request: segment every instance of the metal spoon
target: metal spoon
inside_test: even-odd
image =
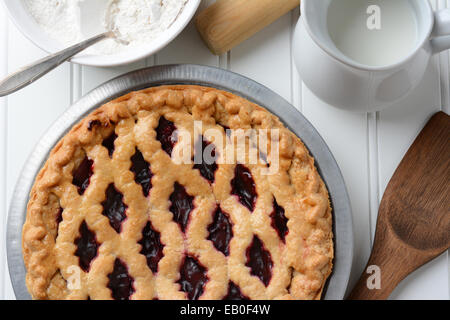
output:
[[[108,5],[106,8],[106,25],[100,27],[101,23],[100,21],[94,21],[100,26],[97,28],[93,25],[91,21],[81,21],[81,27],[86,26],[89,22],[91,30],[97,31],[100,28],[107,31],[92,37],[82,42],[63,50],[48,56],[18,70],[0,81],[0,97],[8,95],[21,89],[36,81],[49,72],[71,58],[78,53],[95,44],[107,38],[112,38],[121,43],[128,44],[125,40],[120,39],[120,35],[112,20],[110,18],[110,9]],[[104,1],[97,0],[93,1],[91,0],[85,2],[90,5],[82,6],[81,10],[87,12],[90,10],[97,9]],[[81,17],[87,16],[86,14],[82,14]],[[95,5],[98,7],[93,7]]]
[[[48,56],[22,68],[8,76],[0,82],[0,97],[6,96],[23,88],[29,85],[74,56],[78,53],[91,46],[107,38],[114,38],[115,36],[114,32],[109,31],[93,37],[63,50]]]

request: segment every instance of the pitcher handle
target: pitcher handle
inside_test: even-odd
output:
[[[431,46],[434,53],[438,53],[445,50],[450,49],[450,9],[443,9],[435,12],[435,22],[433,31],[432,35],[433,37],[431,41]]]

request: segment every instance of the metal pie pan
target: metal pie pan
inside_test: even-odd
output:
[[[92,111],[107,102],[131,91],[162,85],[183,84],[192,84],[212,87],[228,91],[245,98],[267,109],[280,118],[283,123],[303,141],[316,161],[316,165],[328,188],[332,204],[335,254],[333,271],[328,281],[323,295],[323,299],[343,299],[346,291],[351,270],[353,255],[353,232],[351,208],[347,190],[340,170],[333,156],[325,142],[316,130],[303,115],[284,99],[269,89],[258,83],[240,75],[218,68],[195,65],[167,65],[152,67],[134,71],[114,79],[98,87],[86,95],[68,109],[50,128],[44,135],[31,154],[22,171],[13,194],[8,216],[7,229],[7,254],[9,270],[15,294],[17,299],[31,299],[25,284],[26,271],[23,260],[21,239],[22,235],[22,229],[26,216],[26,210],[29,194],[36,176],[46,160],[51,150],[62,137],[69,131],[72,126]]]

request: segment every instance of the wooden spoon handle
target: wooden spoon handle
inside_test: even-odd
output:
[[[384,241],[382,242],[379,241],[374,244],[374,247],[368,262],[364,271],[348,298],[350,300],[378,300],[387,299],[397,285],[407,274],[402,267],[402,261],[406,260],[405,252]]]
[[[437,255],[434,253],[427,253],[409,246],[400,240],[386,223],[385,219],[379,218],[377,225],[377,229],[371,255],[364,271],[353,290],[350,294],[347,299],[352,300],[376,300],[387,299],[395,288],[406,276]]]
[[[205,42],[214,54],[219,55],[226,52],[276,20],[280,17],[300,4],[300,0],[219,0],[199,14],[196,20],[197,28]]]

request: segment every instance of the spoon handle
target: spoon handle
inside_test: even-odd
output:
[[[412,265],[408,262],[414,258],[414,254],[404,247],[400,241],[393,236],[387,228],[383,230],[380,229],[380,224],[378,224],[377,229],[376,239],[373,246],[371,255],[364,271],[347,299],[352,300],[386,300],[398,284],[404,277],[412,271],[406,267]]]
[[[57,52],[20,69],[14,73],[11,74],[4,79],[0,81],[0,97],[8,95],[21,89],[37,80],[52,70],[78,53],[98,42],[114,36],[112,32],[105,32],[105,33],[95,36],[61,51]]]
[[[382,300],[387,299],[399,283],[407,276],[415,270],[447,249],[427,250],[421,250],[408,245],[399,239],[387,222],[384,214],[379,215],[376,233],[371,255],[364,271],[350,294],[347,298],[349,300]],[[417,231],[413,222],[407,230]]]

